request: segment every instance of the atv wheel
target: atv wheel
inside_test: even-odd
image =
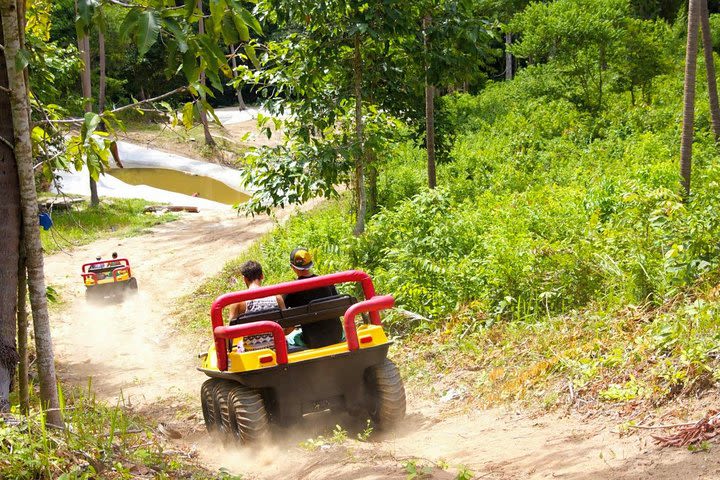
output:
[[[230,420],[233,428],[232,430],[236,440],[243,444],[261,440],[267,434],[268,428],[268,419],[262,396],[256,391],[241,385],[236,385],[229,393]]]
[[[231,418],[229,398],[230,391],[237,385],[233,382],[219,379],[214,390],[215,410],[218,414],[218,429],[224,441],[234,437],[233,428],[233,422]]]
[[[219,421],[220,414],[216,407],[215,396],[214,392],[220,380],[216,379],[208,379],[203,383],[200,394],[203,418],[208,432],[212,434],[218,432],[220,428]]]
[[[404,418],[406,409],[406,400],[404,386],[397,366],[390,360],[386,358],[383,362],[366,370],[365,379],[368,395],[368,412],[371,418],[380,429],[389,428]]]
[[[137,279],[133,277],[129,279],[127,286],[131,294],[135,294],[138,292],[138,288]]]

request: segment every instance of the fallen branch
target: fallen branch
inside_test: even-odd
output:
[[[651,426],[637,425],[630,425],[626,428],[633,429],[639,429],[650,430],[661,429],[676,428],[685,427],[697,424],[699,422],[689,422],[685,423],[678,424],[662,425],[655,425]]]
[[[394,310],[404,316],[413,320],[419,321],[430,322],[430,319],[421,315],[418,313],[407,310],[397,307],[395,307]]]
[[[684,447],[709,440],[720,435],[720,413],[717,411],[710,411],[704,418],[699,421],[683,427],[675,434],[666,436],[652,436],[655,440],[657,444],[663,447],[671,446],[676,447]]]
[[[184,211],[192,213],[198,213],[199,211],[198,207],[194,206],[172,206],[155,205],[149,206],[144,208],[144,213],[152,213],[162,211],[177,212]]]

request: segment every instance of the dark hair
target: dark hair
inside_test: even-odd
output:
[[[248,281],[252,282],[259,279],[263,276],[262,267],[258,262],[251,260],[244,262],[240,267],[240,272]]]
[[[112,258],[115,259],[119,256],[118,255],[117,252],[113,252],[112,254]]]

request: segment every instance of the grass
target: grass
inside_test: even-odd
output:
[[[179,215],[170,213],[157,214],[151,213],[143,213],[144,208],[151,204],[143,200],[133,199],[111,199],[107,198],[101,200],[101,204],[97,207],[90,207],[86,201],[68,211],[56,211],[52,213],[53,227],[46,231],[41,229],[41,240],[45,254],[51,254],[63,250],[87,244],[108,235],[119,236],[130,236],[139,234],[150,227],[177,219]],[[111,252],[98,252],[107,255]]]
[[[113,407],[97,401],[92,394],[80,389],[63,390],[61,405],[66,426],[63,430],[52,428],[44,423],[42,412],[35,407],[27,417],[16,415],[17,425],[0,421],[0,477],[18,479],[83,479],[94,478],[117,479],[147,478],[168,479],[181,478],[208,479],[221,477],[195,465],[179,449],[177,445],[170,446],[164,438],[157,434],[151,421],[133,413],[122,405]],[[39,399],[33,397],[33,401],[36,406]]]
[[[693,291],[680,294],[660,307],[628,306],[619,310],[606,312],[592,307],[541,321],[497,323],[485,328],[486,319],[479,319],[475,324],[456,314],[439,330],[412,333],[402,340],[398,353],[404,377],[421,390],[439,396],[451,388],[464,390],[486,407],[515,402],[543,409],[572,405],[577,407],[633,404],[650,408],[663,404],[679,396],[687,396],[716,386],[720,377],[720,364],[717,345],[720,338],[720,327],[716,320],[720,305],[720,295],[716,287],[698,286]]]

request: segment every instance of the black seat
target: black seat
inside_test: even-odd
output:
[[[283,319],[278,322],[285,328],[308,324],[320,321],[335,319],[343,316],[349,307],[358,301],[356,298],[350,295],[344,294],[313,300],[308,305],[304,306],[289,308],[281,311]]]
[[[260,312],[246,312],[230,320],[229,325],[237,325],[260,321],[275,321],[279,323],[282,317],[281,310],[278,308],[268,310],[264,310]]]

